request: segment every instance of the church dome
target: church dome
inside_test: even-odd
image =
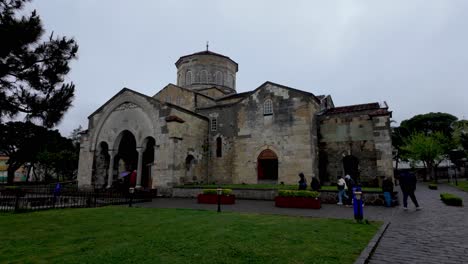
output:
[[[197,90],[212,87],[217,87],[230,93],[235,92],[236,76],[238,69],[238,65],[235,61],[228,57],[208,50],[191,54],[180,57],[175,64],[177,68],[177,85],[186,88]]]

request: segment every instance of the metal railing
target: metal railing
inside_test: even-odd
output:
[[[0,188],[0,212],[18,212],[42,210],[58,208],[86,208],[110,205],[129,204],[150,201],[154,195],[150,191],[142,190],[136,190],[132,193],[109,189],[110,190],[100,190],[82,191],[77,189],[65,188],[59,192],[51,188],[39,188]]]

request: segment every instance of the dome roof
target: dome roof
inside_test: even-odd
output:
[[[207,50],[205,51],[197,52],[192,54],[183,56],[178,59],[175,64],[178,67],[182,60],[188,57],[195,56],[204,55],[208,55],[221,57],[226,59],[230,61],[236,65],[236,71],[238,68],[238,64],[233,60],[227,56],[217,53]]]

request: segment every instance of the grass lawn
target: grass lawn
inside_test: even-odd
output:
[[[216,188],[220,186],[223,188],[234,189],[281,189],[296,190],[298,189],[298,185],[292,185],[270,184],[225,184],[219,185],[206,184],[202,185],[184,185],[178,186],[176,187],[185,188],[192,188],[196,187],[203,188]],[[375,187],[362,187],[363,191],[376,191],[381,192],[382,190],[381,188]],[[332,190],[337,190],[337,186],[322,186],[321,190],[327,191]]]
[[[381,223],[357,224],[350,220],[316,219],[312,218],[234,213],[181,209],[157,209],[114,207],[101,208],[53,210],[20,214],[0,214],[0,263],[196,263],[353,263],[379,227]]]
[[[458,186],[456,186],[454,182],[450,183],[451,185],[460,189],[468,192],[468,180],[466,179],[462,179],[460,180],[459,178],[458,182]]]

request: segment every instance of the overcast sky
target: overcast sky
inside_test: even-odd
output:
[[[174,64],[180,56],[204,50],[207,40],[210,44],[210,50],[230,57],[238,63],[237,92],[253,90],[267,80],[320,95],[331,94],[336,106],[373,102],[386,101],[393,112],[393,119],[400,122],[417,114],[432,112],[448,112],[460,118],[468,118],[468,14],[468,1],[461,0],[379,1],[370,0],[366,1],[252,1],[192,1],[42,0],[34,0],[30,6],[38,11],[48,33],[75,38],[79,45],[79,59],[72,64],[72,70],[67,79],[76,84],[76,99],[58,127],[65,136],[80,125],[87,129],[87,116],[124,87],[152,96],[167,84],[176,82],[176,69]]]

